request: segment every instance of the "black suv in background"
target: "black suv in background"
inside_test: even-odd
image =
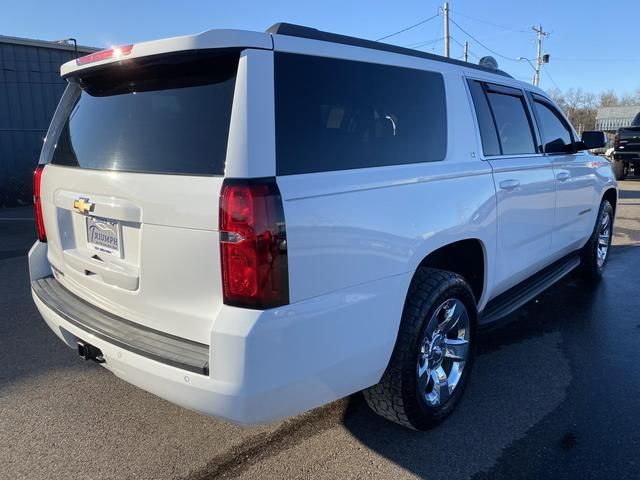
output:
[[[635,117],[630,126],[618,129],[614,139],[614,171],[618,180],[624,179],[631,169],[636,176],[640,176],[640,112]]]

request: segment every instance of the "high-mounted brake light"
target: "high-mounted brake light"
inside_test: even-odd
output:
[[[77,65],[83,65],[103,60],[110,59],[117,59],[123,56],[129,55],[133,48],[133,44],[118,47],[114,47],[109,49],[100,51],[81,57],[76,60]]]
[[[275,179],[260,179],[242,180],[226,179],[223,184],[220,199],[219,223],[224,304],[261,309],[274,307],[287,304],[289,300],[286,233],[282,200]]]
[[[35,213],[35,217],[39,242],[46,242],[47,240],[43,217],[41,199],[41,180],[45,165],[38,165],[34,172],[33,181],[33,198]]]

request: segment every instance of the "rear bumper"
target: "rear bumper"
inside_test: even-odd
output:
[[[209,346],[163,333],[134,323],[105,311],[85,301],[66,289],[53,277],[53,276],[39,279],[32,283],[32,291],[45,306],[67,321],[85,332],[121,348],[175,367],[195,373],[209,375]]]
[[[247,418],[243,413],[245,407],[238,397],[238,392],[233,388],[227,388],[223,385],[216,385],[206,376],[193,373],[186,370],[171,366],[122,348],[78,327],[64,318],[46,305],[32,289],[32,296],[37,307],[47,324],[56,335],[70,347],[76,349],[76,342],[80,339],[90,343],[102,351],[105,361],[102,365],[117,376],[130,383],[184,407],[210,415],[216,415],[240,422]]]
[[[614,152],[613,156],[615,160],[630,161],[640,161],[640,152],[634,152],[632,151],[628,152],[614,151]]]
[[[69,319],[69,315],[47,305],[32,288],[34,302],[48,325],[65,344],[75,349],[80,339],[100,349],[106,361],[102,365],[124,380],[181,406],[206,414],[242,424],[264,423],[302,412],[348,395],[378,382],[391,355],[403,306],[402,298],[410,280],[410,275],[399,275],[272,310],[258,311],[222,306],[212,324],[208,374],[198,373],[166,363],[120,344]],[[37,243],[29,254],[32,283],[39,279],[33,276],[48,271],[41,264],[47,245]]]

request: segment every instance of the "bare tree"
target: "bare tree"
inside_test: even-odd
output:
[[[552,99],[560,106],[564,108],[565,101],[562,91],[558,88],[555,87],[548,90],[547,91],[547,92]]]
[[[581,108],[592,109],[593,109],[597,108],[597,104],[598,104],[596,97],[596,95],[590,92],[586,92],[585,94],[584,92],[582,99]]]
[[[581,88],[576,89],[570,88],[562,97],[564,102],[558,104],[563,108],[569,119],[579,130],[591,129],[595,128],[596,114],[596,98],[594,94],[588,92],[584,92]]]
[[[620,97],[620,105],[624,106],[628,106],[637,104],[637,100],[634,94],[633,94],[626,92]]]
[[[568,115],[571,116],[579,109],[583,101],[583,96],[584,94],[582,88],[575,89],[571,88],[566,91],[564,98],[567,112]]]
[[[619,96],[612,90],[607,90],[596,95],[590,92],[586,92],[581,88],[571,88],[563,92],[557,88],[549,89],[548,93],[553,99],[565,112],[567,116],[576,128],[583,130],[591,129],[595,128],[596,122],[597,109],[603,107],[640,105],[640,86],[632,93],[625,93]]]
[[[613,91],[609,89],[609,90],[599,93],[599,98],[598,107],[611,107],[619,105],[619,100],[617,96]]]

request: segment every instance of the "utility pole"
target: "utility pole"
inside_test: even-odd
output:
[[[444,56],[449,59],[450,53],[450,46],[449,23],[449,3],[445,1],[443,10],[444,16],[443,14],[444,20]]]
[[[468,60],[468,41],[465,41],[464,43],[463,56],[464,62],[467,62]]]
[[[535,72],[532,84],[539,87],[540,73],[541,66],[543,62],[542,49],[542,42],[545,37],[549,35],[549,32],[544,32],[541,25],[537,27],[532,27],[533,31],[537,32],[537,54]]]

